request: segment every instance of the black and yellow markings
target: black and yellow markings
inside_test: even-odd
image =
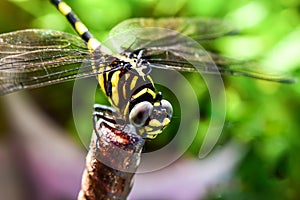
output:
[[[96,39],[94,37],[89,31],[88,29],[78,18],[72,11],[71,7],[66,4],[67,3],[60,1],[62,0],[50,0],[52,4],[53,4],[56,6],[60,13],[61,13],[64,15],[74,28],[75,30],[86,43],[89,50],[93,51],[100,47],[101,45],[101,43]]]
[[[133,108],[135,104],[139,102],[146,101],[153,102],[157,98],[157,94],[149,87],[146,87],[138,91],[135,91],[136,93],[132,95],[131,96],[129,101],[124,110],[124,114],[129,113],[132,108]],[[136,79],[135,81],[137,81]],[[152,86],[153,88],[153,85]]]
[[[111,95],[113,103],[115,104],[113,105],[119,105],[120,99],[119,91],[122,91],[119,88],[119,80],[121,71],[114,71],[112,75],[110,81],[111,81],[112,93]]]
[[[138,78],[138,76],[134,76],[130,84],[130,90],[133,90],[135,88]]]
[[[128,92],[126,86],[126,82],[129,81],[130,74],[124,74],[125,79],[126,77],[125,83],[121,84],[119,79],[123,77],[123,72],[120,70],[115,70],[106,73],[100,74],[98,77],[98,81],[103,91],[106,95],[108,98],[110,103],[115,106],[118,110],[123,107],[122,103],[126,102]]]
[[[123,76],[125,76],[125,82],[130,82],[130,88],[129,88],[131,92],[134,89],[131,87],[132,83],[136,83],[136,82],[138,78],[138,77],[130,75],[132,74],[127,73]],[[128,85],[124,84],[123,83],[122,90],[124,99],[127,99],[129,95],[128,94]]]
[[[148,88],[144,88],[137,93],[133,95],[132,94],[132,99],[136,99],[146,94],[150,94],[150,96],[154,99],[152,100],[156,99],[156,94],[152,89]]]
[[[163,120],[161,121],[155,118],[149,120],[148,124],[143,129],[141,132],[147,133],[147,137],[150,138],[154,138],[159,134],[161,133],[163,128],[164,128],[170,123],[170,119],[166,117],[160,120]],[[153,105],[155,107],[161,107],[160,102],[154,102]]]
[[[81,38],[86,44],[92,55],[95,55],[95,59],[102,55],[108,54],[107,55],[116,57],[108,65],[104,64],[97,64],[96,62],[92,63],[92,67],[97,77],[99,83],[102,90],[107,96],[109,101],[114,108],[121,116],[124,120],[129,122],[135,116],[129,114],[141,112],[149,113],[149,116],[144,115],[149,118],[143,120],[144,124],[138,125],[141,134],[146,138],[155,138],[163,129],[168,123],[169,125],[171,115],[167,115],[165,108],[163,108],[161,103],[162,97],[161,93],[156,93],[153,81],[149,74],[151,70],[149,64],[146,60],[140,59],[142,52],[137,55],[125,54],[127,53],[115,55],[108,49],[104,46],[90,33],[88,29],[71,10],[73,9],[64,2],[60,0],[50,0],[57,8],[67,19]],[[145,110],[140,111],[134,108],[137,105],[144,105],[145,101],[153,105],[153,110],[149,111],[149,107]]]
[[[139,102],[138,98],[142,100],[146,100],[149,101],[154,102],[157,96],[154,90],[154,85],[153,81],[149,75],[142,77],[133,73],[128,71],[124,68],[117,70],[113,70],[106,73],[103,73],[98,76],[98,81],[103,91],[108,98],[110,103],[120,112],[125,116],[127,115],[130,110],[134,105],[129,106],[133,102]],[[114,68],[121,64],[119,61],[115,61],[107,68]],[[136,68],[132,68],[133,72]],[[141,88],[139,87],[144,86]]]

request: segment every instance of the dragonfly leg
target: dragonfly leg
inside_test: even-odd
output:
[[[141,59],[143,55],[145,52],[145,50],[143,49],[141,49],[138,54],[137,57],[137,59]]]
[[[114,115],[116,114],[116,110],[113,108],[109,106],[98,104],[94,104],[94,112],[101,112],[106,113],[110,115]]]
[[[111,114],[109,114],[113,111],[112,108],[111,109],[107,109],[110,108],[110,107],[96,104],[95,106],[94,104],[93,121],[93,128],[95,132],[97,138],[97,142],[96,143],[98,148],[98,142],[100,138],[100,134],[97,125],[98,121],[101,120],[107,122],[109,122],[113,124],[116,124],[116,120],[114,116]]]
[[[99,125],[97,124],[99,120],[102,120],[102,122],[109,123],[115,127],[119,127],[117,129],[124,131],[126,127],[126,122],[122,119],[117,111],[112,107],[111,107],[104,105],[98,104],[94,104],[93,121],[93,127],[95,131],[97,138],[97,140],[98,142],[101,134],[99,132],[97,126]]]

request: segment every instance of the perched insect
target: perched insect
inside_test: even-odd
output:
[[[181,39],[181,34],[190,37],[199,43],[236,33],[227,23],[219,20],[192,18],[133,19],[128,20],[116,26],[111,32],[112,37],[127,29],[154,27],[165,28],[179,32],[176,34],[172,33],[160,35],[154,32],[146,33],[142,31],[135,31],[135,39],[130,45],[116,44],[120,50],[118,54],[112,53],[91,34],[86,27],[73,13],[70,7],[65,3],[59,0],[50,0],[66,17],[80,37],[57,31],[32,29],[0,34],[0,95],[28,88],[34,88],[84,77],[96,76],[103,91],[107,96],[113,108],[97,105],[95,107],[94,117],[100,117],[113,124],[125,124],[130,123],[136,127],[138,133],[144,138],[151,139],[156,137],[170,122],[172,115],[172,107],[170,103],[162,98],[162,93],[155,91],[154,84],[150,76],[151,68],[193,72],[197,72],[190,62],[186,60],[187,54],[189,59],[200,66],[202,72],[246,76],[260,79],[286,83],[294,81],[288,77],[265,74],[253,68],[245,62],[234,60],[209,52],[212,61],[207,59],[207,53],[203,56],[196,52],[193,46]],[[212,62],[216,64],[217,68],[210,67]],[[112,118],[104,117],[107,113],[111,114]],[[196,50],[200,53],[205,50]],[[82,66],[82,63],[89,63]]]

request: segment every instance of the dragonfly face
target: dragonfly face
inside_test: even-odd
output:
[[[170,122],[172,115],[172,107],[170,103],[166,100],[161,100],[152,104],[147,101],[144,101],[139,103],[134,106],[129,115],[129,119],[130,123],[134,125],[137,129],[140,135],[145,138],[152,139],[162,132],[162,131]]]

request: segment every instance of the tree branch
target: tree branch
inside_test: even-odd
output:
[[[82,178],[82,187],[77,200],[101,200],[122,199],[126,199],[129,194],[133,184],[133,176],[140,162],[141,153],[144,141],[140,136],[136,135],[135,130],[131,125],[126,125],[125,128],[118,128],[107,123],[100,119],[97,124],[92,136],[89,153],[86,158],[86,168],[84,171]],[[99,139],[97,136],[98,133]]]

